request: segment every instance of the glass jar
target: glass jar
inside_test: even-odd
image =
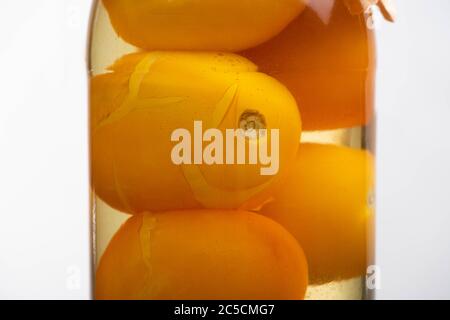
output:
[[[374,263],[374,145],[375,42],[371,19],[374,1],[345,0],[157,1],[102,0],[94,3],[89,58],[92,213],[94,229],[95,299],[232,299],[361,299],[372,297],[365,280],[367,268]],[[390,19],[388,1],[379,1],[382,12]]]

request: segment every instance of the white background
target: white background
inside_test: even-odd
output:
[[[88,299],[90,295],[87,139],[86,41],[91,0],[0,0],[0,298]],[[383,23],[378,25],[379,57],[378,102],[379,117],[378,146],[378,261],[382,271],[382,288],[377,296],[382,299],[413,299],[450,298],[450,22],[448,16],[450,0],[398,0],[399,21],[394,25]]]

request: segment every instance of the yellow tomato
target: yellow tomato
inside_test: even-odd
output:
[[[240,53],[257,64],[261,71],[274,77],[284,84],[296,98],[302,115],[304,130],[322,130],[342,128],[365,125],[372,119],[373,115],[375,72],[375,44],[373,32],[366,27],[366,18],[363,14],[359,15],[352,15],[343,1],[329,0],[312,1],[303,12],[285,29],[278,36],[259,46]]]
[[[313,285],[336,280],[340,280],[365,275],[367,264],[372,262],[373,228],[373,221],[374,217],[370,202],[373,195],[374,179],[373,173],[374,169],[373,158],[369,152],[365,151],[330,145],[310,144],[301,144],[294,167],[290,171],[289,177],[275,193],[272,201],[262,208],[261,213],[273,219],[281,224],[296,237],[306,254],[310,272],[310,280]]]
[[[124,224],[113,238],[100,261],[96,274],[95,295],[97,299],[131,299],[166,300],[179,299],[183,300],[212,299],[303,299],[308,281],[307,264],[302,250],[294,238],[278,224],[260,215],[243,211],[206,211],[198,210],[135,215]]]
[[[164,211],[176,209],[211,208],[237,208],[248,200],[256,198],[283,173],[295,157],[301,132],[301,121],[295,100],[285,87],[269,76],[257,72],[256,66],[248,60],[233,54],[173,52],[153,52],[129,55],[121,59],[111,68],[111,72],[91,78],[91,144],[92,178],[95,191],[103,200],[116,209],[131,213],[147,211]],[[260,171],[268,166],[261,162],[253,164],[248,161],[244,164],[214,164],[202,163],[175,165],[171,154],[176,144],[170,140],[176,129],[185,129],[194,138],[194,121],[201,121],[204,129],[217,129],[225,137],[227,129],[244,129],[247,125],[270,130],[279,130],[279,170],[272,175],[262,175]],[[255,138],[245,137],[245,144],[261,146],[268,138]],[[224,143],[224,153],[229,152]]]
[[[102,0],[113,26],[118,35],[128,42],[140,48],[151,50],[181,50],[226,51],[234,52],[255,46],[269,39],[278,33],[304,9],[304,0],[201,0],[168,0]]]

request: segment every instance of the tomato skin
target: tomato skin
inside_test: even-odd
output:
[[[290,171],[289,176],[278,189],[274,192],[273,201],[263,207],[261,213],[283,225],[298,240],[305,252],[310,268],[310,283],[319,284],[337,280],[347,279],[358,276],[363,276],[369,263],[373,260],[373,241],[374,211],[369,202],[374,190],[374,168],[373,157],[370,152],[331,145],[309,144],[301,144],[296,161]]]
[[[204,210],[155,213],[147,213],[133,216],[124,224],[111,241],[99,264],[96,275],[95,299],[205,300],[236,300],[304,299],[308,280],[307,264],[302,250],[294,238],[278,224],[258,214],[243,211]]]
[[[100,198],[116,209],[127,213],[156,212],[179,209],[212,208],[234,209],[251,200],[259,205],[264,200],[262,191],[286,171],[296,153],[301,132],[301,120],[295,100],[285,87],[271,77],[257,72],[257,67],[246,59],[234,54],[173,52],[153,52],[129,55],[118,61],[111,69],[111,73],[96,76],[91,79],[91,143],[93,187]],[[240,116],[249,110],[262,116],[267,130],[277,129],[280,133],[279,171],[271,176],[261,175],[262,164],[230,165],[226,164],[202,165],[174,165],[171,153],[176,144],[170,140],[174,131],[181,128],[188,130],[193,137],[194,121],[201,121],[205,128],[216,128],[225,136],[226,129],[240,129]]]
[[[329,0],[312,1],[297,18],[277,36],[259,46],[244,51],[240,54],[252,61],[265,73],[275,78],[285,85],[296,99],[303,119],[304,131],[326,130],[364,126],[371,122],[374,116],[376,50],[374,31],[366,27],[367,16],[363,14],[351,14],[344,1]]]
[[[149,0],[103,0],[103,4],[108,12],[112,24],[118,35],[131,44],[146,50],[177,50],[234,52],[255,46],[268,40],[277,34],[303,10],[305,5],[303,0],[204,0],[200,1],[194,0]]]

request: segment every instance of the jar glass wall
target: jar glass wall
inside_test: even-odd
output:
[[[362,299],[372,297],[365,283],[367,267],[374,264],[375,209],[374,204],[375,41],[371,23],[372,8],[358,8],[353,0],[170,1],[148,1],[105,0],[94,3],[89,54],[92,210],[94,229],[95,299]]]

